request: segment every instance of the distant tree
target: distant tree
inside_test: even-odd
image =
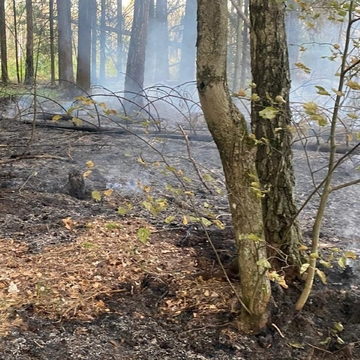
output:
[[[5,10],[5,0],[0,0],[0,40],[1,62],[1,76],[2,82],[6,84],[9,80],[8,74],[7,53],[6,29]]]
[[[91,30],[91,80],[94,84],[97,80],[97,0],[90,0],[90,4]]]
[[[106,14],[106,2],[105,0],[101,0],[100,15],[100,42],[99,40],[100,46],[100,57],[99,72],[99,76],[101,80],[104,80],[106,75],[105,71],[106,67]]]
[[[71,4],[70,0],[57,0],[58,20],[58,51],[59,73],[60,85],[64,87],[69,87],[74,81],[73,63],[72,54],[72,41],[71,18]]]
[[[123,11],[122,9],[123,5],[122,0],[117,0],[117,63],[116,61],[117,68],[117,72],[118,78],[120,78],[123,70],[123,36],[122,34],[124,21],[123,16]]]
[[[17,81],[19,84],[22,80],[20,72],[21,71],[19,63],[19,56],[18,45],[19,47],[18,40],[18,27],[17,23],[16,4],[15,0],[13,0],[12,4],[14,28],[14,41],[15,55],[16,71]]]
[[[91,47],[91,18],[90,14],[91,10],[87,0],[79,0],[79,7],[78,30],[78,49],[77,72],[77,77],[76,82],[79,87],[87,91],[90,87],[90,69]]]
[[[157,0],[156,5],[155,18],[157,43],[156,48],[156,54],[155,77],[155,82],[158,82],[166,80],[169,78],[169,59],[168,55],[169,45],[168,20],[168,7],[167,0]]]
[[[181,50],[181,56],[179,78],[180,82],[193,81],[195,78],[195,68],[196,46],[196,35],[197,31],[196,26],[196,22],[197,0],[186,0],[185,14],[183,20],[183,30]]]
[[[55,84],[55,54],[54,33],[54,0],[49,0],[49,18],[50,38],[50,60],[51,84]]]
[[[126,72],[125,83],[125,92],[126,98],[130,100],[128,107],[129,112],[135,108],[130,102],[134,102],[141,106],[143,102],[142,97],[137,95],[143,91],[145,62],[145,52],[147,39],[147,35],[149,12],[149,7],[150,3],[149,0],[135,0],[134,7],[134,12],[129,49]]]
[[[27,85],[33,84],[34,80],[34,68],[33,45],[33,13],[32,0],[26,0],[26,37],[26,51],[25,72],[25,76],[24,83]]]
[[[156,5],[155,0],[149,0],[149,12],[147,34],[146,48],[145,71],[145,81],[148,85],[154,83],[155,79],[156,58],[157,54],[156,43],[157,45],[156,22],[155,14],[156,10]]]

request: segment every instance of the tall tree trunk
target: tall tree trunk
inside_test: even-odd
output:
[[[240,79],[241,63],[243,48],[243,44],[241,40],[242,34],[242,30],[244,26],[243,22],[240,17],[241,16],[237,15],[236,28],[236,48],[235,52],[234,71],[234,82],[233,91],[235,92],[239,90],[240,88]],[[239,1],[239,7],[242,7],[242,1]]]
[[[240,86],[241,88],[245,88],[246,84],[247,76],[250,65],[248,60],[250,56],[249,52],[249,25],[244,22],[242,32],[242,48],[241,65],[240,82]],[[244,0],[244,15],[247,19],[248,18],[249,12],[249,0]]]
[[[156,26],[155,11],[155,0],[149,0],[149,12],[148,25],[147,36],[146,49],[145,72],[145,84],[153,84],[155,80],[156,56],[157,56],[156,52],[157,52],[156,46],[157,42]]]
[[[243,310],[239,319],[239,327],[245,331],[255,331],[265,326],[268,318],[268,304],[271,292],[266,267],[266,244],[264,240],[260,194],[257,188],[257,179],[255,165],[255,145],[248,133],[245,119],[232,102],[229,93],[226,76],[227,21],[228,17],[227,2],[222,0],[198,0],[197,83],[201,103],[205,118],[219,151],[225,175],[229,201],[238,250],[239,273],[241,281],[241,294],[242,300],[247,309],[243,305]]]
[[[169,69],[168,48],[169,44],[168,25],[168,21],[167,0],[157,0],[156,5],[156,12],[155,17],[157,33],[157,44],[156,55],[155,78],[155,82],[161,82],[169,79]]]
[[[73,64],[72,51],[72,41],[71,18],[71,5],[70,0],[57,0],[58,22],[58,45],[59,81],[60,85],[65,88],[71,87],[74,80]]]
[[[123,35],[122,37],[123,25],[124,21],[123,20],[123,5],[122,0],[117,0],[117,52],[117,60],[116,64],[117,68],[117,74],[119,79],[120,79],[123,69]]]
[[[50,37],[50,60],[51,84],[53,85],[55,82],[55,55],[54,34],[54,0],[49,0],[49,17]]]
[[[14,36],[15,41],[14,43],[15,53],[16,71],[17,81],[19,84],[22,80],[20,74],[19,58],[18,43],[18,36],[17,19],[16,8],[16,4],[15,0],[13,0],[13,11],[14,31]]]
[[[91,29],[90,8],[88,5],[88,0],[79,0],[79,8],[78,31],[78,50],[77,73],[77,77],[76,82],[78,86],[82,89],[86,91],[90,89],[90,68],[91,46]]]
[[[92,83],[96,83],[97,81],[97,0],[91,0],[90,6],[91,18],[91,79]]]
[[[26,53],[25,72],[25,76],[24,83],[27,85],[33,84],[34,80],[34,69],[33,46],[33,17],[32,0],[26,0],[26,25],[27,23],[26,32]]]
[[[101,0],[100,19],[100,53],[99,76],[101,81],[105,81],[106,56],[106,29],[105,31],[106,23],[106,2],[105,0]]]
[[[259,97],[259,101],[252,101],[252,126],[257,138],[260,142],[257,151],[256,165],[262,188],[266,191],[263,200],[263,217],[266,240],[276,249],[282,251],[289,259],[284,258],[284,262],[298,263],[299,257],[298,247],[301,236],[297,224],[292,222],[297,212],[293,195],[294,177],[293,173],[291,143],[292,138],[289,126],[291,122],[291,116],[289,104],[289,92],[290,88],[288,55],[284,20],[285,10],[285,1],[274,1],[250,0],[251,40],[251,58],[253,82],[257,85],[253,90]],[[261,111],[267,108],[276,109],[273,119],[263,118]],[[276,252],[278,258],[280,253]]]
[[[5,0],[0,0],[0,40],[1,62],[1,76],[2,82],[6,84],[9,80],[8,74],[7,53],[6,29],[5,10]]]
[[[127,63],[125,82],[125,95],[129,102],[127,105],[127,111],[135,110],[142,106],[143,102],[143,98],[141,94],[143,90],[145,62],[145,53],[147,38],[147,32],[149,13],[149,7],[150,3],[149,0],[135,0],[134,9],[134,14]]]
[[[181,56],[179,78],[180,82],[193,81],[195,77],[195,67],[196,45],[196,20],[197,0],[186,0],[185,14],[183,21],[183,33],[181,51]]]

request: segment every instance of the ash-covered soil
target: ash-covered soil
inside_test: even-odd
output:
[[[118,282],[118,292],[99,293],[95,300],[104,308],[91,315],[82,310],[88,316],[78,317],[79,310],[54,316],[33,303],[11,308],[10,319],[21,319],[0,338],[0,360],[57,359],[261,359],[360,359],[360,295],[357,259],[344,270],[339,267],[335,255],[333,268],[322,268],[327,275],[328,284],[324,285],[317,278],[314,291],[304,311],[297,315],[292,308],[301,289],[300,282],[286,290],[274,285],[273,324],[266,332],[251,336],[243,336],[231,325],[235,313],[230,299],[224,299],[220,291],[226,285],[205,234],[194,224],[184,224],[184,217],[193,215],[193,205],[201,216],[211,218],[215,214],[227,227],[222,231],[210,226],[210,235],[225,264],[231,260],[234,251],[223,179],[219,158],[213,143],[192,141],[188,150],[185,140],[126,135],[108,135],[61,129],[35,128],[15,120],[2,118],[0,124],[0,240],[24,245],[17,266],[28,263],[56,248],[60,254],[81,239],[95,242],[96,233],[90,233],[88,223],[103,223],[107,229],[114,228],[109,237],[109,247],[116,235],[120,240],[139,217],[154,228],[146,257],[155,261],[163,256],[163,264],[153,264],[141,272]],[[324,257],[330,257],[332,247],[359,253],[360,186],[356,185],[334,192],[331,197],[322,231]],[[299,204],[303,202],[324,173],[327,154],[295,150],[294,156]],[[91,171],[86,178],[86,197],[83,201],[69,195],[68,175],[72,169]],[[358,177],[359,156],[346,159],[334,175],[337,184],[350,182]],[[316,196],[303,211],[300,220],[306,236],[310,231],[318,200]],[[181,190],[183,185],[194,194],[192,204]],[[341,323],[344,329],[338,332],[334,330],[335,323]],[[101,233],[99,240],[103,245],[107,232]],[[141,259],[141,246],[134,254]],[[119,221],[124,230],[116,230]],[[309,173],[309,163],[315,174]],[[0,265],[5,267],[3,258]]]

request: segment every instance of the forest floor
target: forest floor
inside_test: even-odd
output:
[[[302,287],[301,282],[294,282],[287,290],[273,283],[272,317],[268,329],[259,334],[243,336],[232,324],[239,310],[230,287],[222,273],[203,228],[190,216],[203,217],[212,241],[225,266],[231,262],[235,248],[229,223],[230,219],[219,158],[214,143],[192,141],[187,144],[184,140],[92,133],[73,130],[36,127],[3,117],[0,121],[0,360],[67,359],[99,360],[108,359],[233,359],[306,360],[317,359],[360,359],[360,273],[358,260],[350,259],[360,250],[360,185],[349,187],[333,193],[322,230],[322,271],[326,274],[327,285],[317,278],[310,300],[301,313],[296,313],[293,308]],[[295,150],[294,156],[299,204],[304,201],[324,172],[327,154]],[[69,195],[68,175],[72,168],[86,173],[86,198],[81,200]],[[360,158],[356,156],[345,161],[335,174],[336,183],[354,181]],[[303,211],[300,221],[307,242],[317,203],[316,198]],[[310,175],[308,164],[319,170]],[[182,190],[179,178],[187,190]]]

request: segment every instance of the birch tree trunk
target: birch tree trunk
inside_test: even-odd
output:
[[[240,291],[244,306],[238,321],[239,328],[247,332],[255,331],[265,326],[268,319],[268,304],[271,293],[266,266],[266,244],[264,240],[260,194],[256,189],[257,179],[255,165],[255,154],[256,148],[252,139],[249,135],[244,117],[232,102],[230,97],[226,79],[227,22],[228,17],[227,2],[222,0],[198,0],[198,29],[197,52],[197,84],[201,103],[205,118],[219,151],[225,175],[229,201],[238,251],[238,260],[241,285]]]

